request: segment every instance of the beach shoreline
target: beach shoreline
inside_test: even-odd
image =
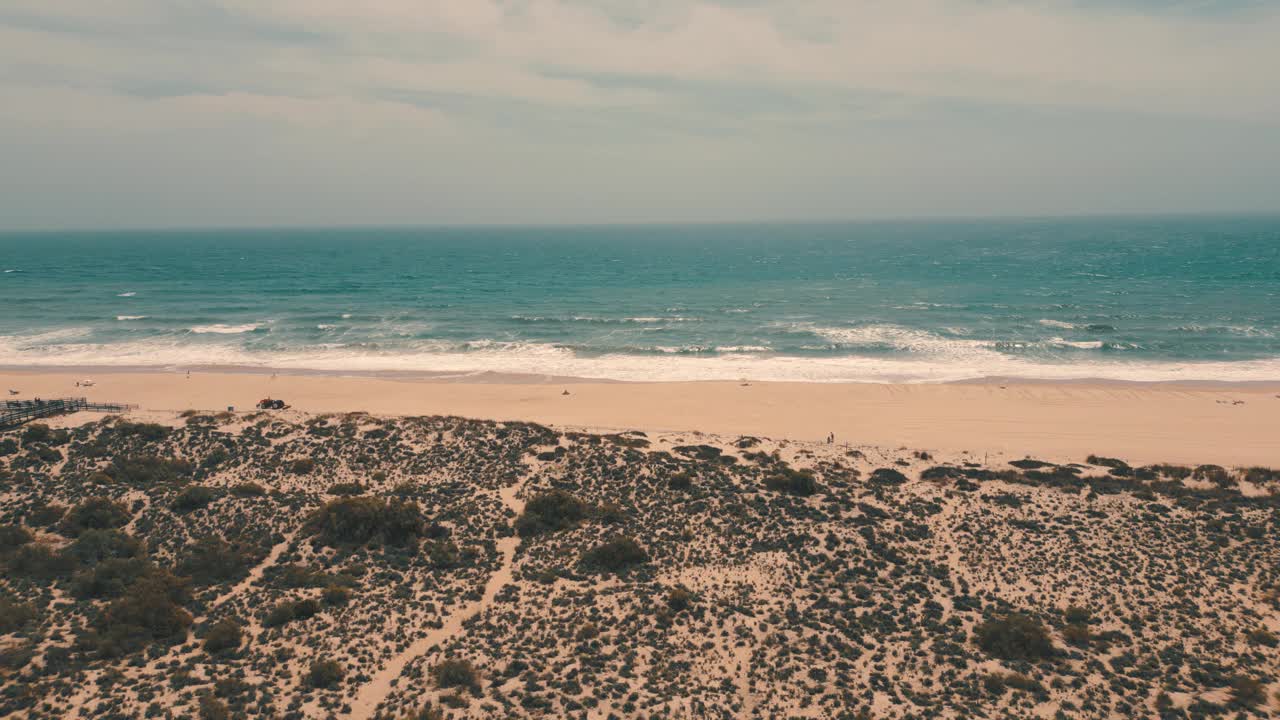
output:
[[[264,397],[280,398],[304,413],[366,412],[377,415],[450,415],[491,420],[535,422],[556,427],[701,433],[723,436],[745,435],[821,443],[832,433],[841,444],[1020,457],[1037,456],[1060,462],[1082,462],[1090,454],[1118,457],[1132,463],[1212,463],[1229,466],[1280,465],[1280,444],[1273,435],[1280,408],[1280,383],[1141,383],[1106,381],[1034,381],[1007,379],[929,384],[686,381],[668,382],[621,382],[547,376],[426,377],[421,375],[391,375],[213,370],[169,371],[114,368],[0,368],[0,386],[22,391],[14,398],[85,396],[92,400],[135,404],[141,413],[178,413],[184,411],[249,411]],[[75,383],[92,378],[92,387],[77,387]]]
[[[195,364],[178,366],[73,364],[69,365],[20,365],[0,363],[0,375],[82,375],[89,379],[95,375],[148,374],[185,376],[188,372],[208,375],[322,377],[455,384],[499,384],[522,385],[553,384],[618,384],[622,385],[747,383],[779,385],[962,386],[966,385],[1103,386],[1204,390],[1254,389],[1280,391],[1280,379],[1220,380],[1201,378],[1158,380],[1136,380],[1103,376],[1091,376],[1059,378],[1000,375],[988,375],[957,379],[919,380],[892,382],[875,379],[793,379],[779,380],[750,378],[672,378],[634,379],[527,372],[481,371],[354,369],[283,367],[260,365]]]

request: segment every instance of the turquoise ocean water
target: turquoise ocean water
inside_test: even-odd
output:
[[[201,367],[211,365],[350,372],[528,373],[637,380],[725,379],[922,382],[1002,377],[1144,380],[1280,380],[1280,217],[1199,217],[764,225],[520,228],[9,233],[0,236],[0,365]]]

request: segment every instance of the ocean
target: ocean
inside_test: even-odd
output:
[[[226,367],[359,373],[397,372],[462,377],[512,373],[634,380],[758,380],[935,382],[987,378],[1280,381],[1280,217],[1158,217],[1144,218],[871,222],[836,224],[9,233],[0,235],[0,366]]]

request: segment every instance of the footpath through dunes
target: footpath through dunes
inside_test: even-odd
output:
[[[389,661],[369,680],[359,687],[351,704],[349,716],[355,720],[366,720],[372,717],[411,662],[444,645],[462,630],[468,621],[487,610],[500,590],[513,581],[512,568],[520,538],[514,533],[498,540],[496,545],[503,561],[486,582],[483,594],[478,600],[456,609],[445,619],[440,627],[432,630]],[[517,517],[524,510],[524,501],[519,497],[523,486],[523,482],[502,489],[499,493],[503,505]]]
[[[1264,467],[1131,465],[1118,456],[997,456],[690,434],[558,432],[538,425],[430,417],[286,413],[169,414],[162,425],[124,418],[0,433],[0,714],[33,718],[178,716],[183,717],[389,718],[598,717],[804,718],[1133,717],[1268,717],[1280,692],[1280,473]]]

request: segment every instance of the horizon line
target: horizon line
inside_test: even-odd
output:
[[[526,229],[576,229],[646,227],[703,227],[825,225],[847,225],[889,223],[901,223],[1054,221],[1102,219],[1137,220],[1141,219],[1252,218],[1280,217],[1280,208],[1264,210],[1146,211],[969,215],[951,214],[909,216],[905,215],[872,216],[857,218],[785,218],[730,220],[629,220],[586,222],[556,222],[542,221],[417,223],[304,225],[287,223],[254,225],[171,225],[133,226],[0,228],[0,235],[156,233],[177,232],[197,233],[212,232],[323,231],[384,230],[390,231],[411,230]]]

